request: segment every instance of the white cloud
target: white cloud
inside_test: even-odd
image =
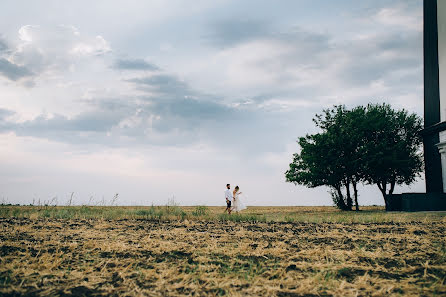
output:
[[[19,36],[19,39],[25,42],[31,42],[33,41],[31,32],[30,32],[32,28],[38,28],[38,26],[26,25],[20,28],[18,32]]]
[[[80,55],[102,55],[111,52],[111,48],[109,44],[102,36],[99,35],[92,39],[88,42],[84,42],[76,43],[72,49],[70,51],[71,54]]]
[[[37,76],[48,74],[56,75],[60,72],[64,72],[68,68],[72,67],[79,62],[78,58],[83,56],[87,57],[101,55],[111,52],[111,48],[107,40],[99,35],[95,37],[82,34],[76,27],[67,25],[45,26],[25,25],[19,29],[18,34],[20,41],[10,56],[10,58],[13,62],[26,67],[33,71]]]
[[[422,10],[409,10],[407,6],[403,4],[399,4],[399,5],[391,7],[385,7],[380,9],[376,14],[372,16],[371,21],[388,26],[393,27],[400,27],[407,30],[413,30],[421,32],[423,29],[422,14]]]

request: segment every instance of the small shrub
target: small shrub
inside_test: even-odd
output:
[[[142,209],[144,210],[137,210],[134,212],[134,216],[135,215],[139,217],[148,217],[152,216],[154,212],[153,213],[153,208],[152,208],[148,210]]]
[[[15,217],[19,217],[19,216],[21,213],[20,209],[18,208],[14,208],[12,212],[12,216]]]
[[[193,216],[204,216],[208,215],[209,211],[210,210],[206,207],[208,206],[196,206],[195,210],[192,213]]]
[[[44,209],[42,213],[42,217],[46,218],[50,218],[51,216],[51,210],[49,209]]]
[[[289,216],[285,216],[284,219],[285,222],[290,223],[294,222],[296,220],[294,218]]]
[[[11,215],[11,211],[10,211],[11,209],[10,208],[3,205],[0,208],[0,217],[5,218],[9,218]]]
[[[75,215],[74,209],[64,208],[62,209],[61,209],[55,213],[54,217],[60,219],[72,219]]]

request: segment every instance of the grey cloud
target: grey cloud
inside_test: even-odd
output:
[[[327,67],[329,68],[333,64],[340,63],[335,77],[344,83],[350,86],[356,86],[367,85],[376,80],[383,79],[392,72],[404,70],[408,70],[419,67],[421,63],[422,43],[422,37],[417,32],[403,35],[399,34],[381,34],[375,37],[362,40],[336,42],[327,36],[305,32],[301,32],[288,39],[292,41],[296,49],[292,55],[283,57],[282,67],[289,65],[294,68],[297,65],[304,66],[323,71]]]
[[[105,132],[115,125],[119,123],[120,117],[119,113],[109,113],[98,110],[94,112],[89,112],[83,113],[71,119],[61,115],[56,115],[52,118],[48,118],[43,115],[39,116],[32,121],[28,121],[17,126],[17,131],[39,132],[40,131],[53,131],[66,132],[70,131],[85,132]]]
[[[3,40],[0,36],[0,53],[7,52],[9,48],[9,47],[5,40]]]
[[[265,36],[269,35],[271,31],[270,24],[266,22],[258,20],[240,19],[230,19],[212,23],[210,27],[212,31],[204,38],[212,44],[218,47],[226,47],[231,46]]]
[[[234,120],[238,114],[237,110],[218,102],[219,98],[210,95],[202,94],[194,90],[185,82],[178,80],[175,76],[164,74],[150,76],[139,78],[135,78],[128,81],[134,84],[141,89],[156,92],[156,96],[147,96],[142,99],[149,104],[148,107],[143,107],[144,112],[156,116],[151,119],[152,128],[162,132],[175,130],[192,131],[200,130],[204,124],[208,125],[212,122],[226,122],[230,120]]]
[[[159,74],[155,75],[141,78],[136,78],[127,80],[142,89],[156,92],[160,94],[164,94],[178,96],[185,96],[194,94],[194,93],[185,82],[178,80],[175,76],[163,74]]]
[[[7,109],[0,108],[0,120],[3,120],[8,117],[15,114],[16,113],[12,111]]]
[[[118,110],[105,110],[100,108],[91,111],[82,113],[73,118],[68,118],[62,115],[57,114],[50,118],[45,115],[41,115],[32,120],[26,121],[21,123],[17,123],[8,121],[0,121],[0,128],[4,131],[11,131],[21,136],[29,136],[48,139],[56,141],[81,145],[86,143],[91,144],[110,146],[121,145],[117,143],[117,139],[107,135],[116,125],[128,115],[128,111]]]
[[[409,49],[411,52],[416,51],[418,52],[422,50],[422,42],[419,42],[423,37],[421,32],[411,32],[403,34],[401,33],[396,33],[381,35],[375,39],[378,48],[384,50],[395,50],[407,52]]]
[[[7,109],[0,108],[0,131],[7,131],[11,129],[11,123],[6,119],[9,117],[15,114],[16,113],[12,111]]]
[[[113,66],[114,69],[123,70],[140,70],[155,71],[160,69],[155,65],[150,63],[142,59],[119,59],[117,60],[116,60]]]
[[[157,134],[176,130],[188,135],[192,142],[194,138],[190,132],[204,126],[205,122],[222,120],[226,112],[230,113],[230,109],[217,103],[201,102],[194,99],[172,99],[161,102],[153,101],[151,105],[146,103],[153,98],[146,98],[145,103],[134,100],[123,101],[119,99],[112,99],[102,100],[91,107],[91,111],[84,112],[72,118],[57,114],[51,117],[41,115],[32,120],[21,123],[8,122],[6,118],[15,113],[9,110],[0,109],[0,130],[10,130],[15,132],[19,135],[33,136],[76,143],[95,142],[109,144],[111,140],[116,141],[114,137],[106,137],[107,133],[112,132],[115,136],[120,135],[134,138],[135,142],[148,143],[152,142],[151,135],[145,135],[147,129],[153,129]],[[130,126],[118,125],[126,120],[135,120],[139,123]],[[168,140],[175,142],[174,138]]]
[[[19,135],[39,137],[65,142],[82,143],[87,142],[99,143],[105,139],[105,134],[115,127],[121,121],[130,115],[134,106],[130,104],[123,104],[112,102],[114,100],[110,100],[103,104],[99,103],[92,106],[90,111],[84,112],[72,118],[57,114],[50,117],[48,115],[42,114],[31,120],[19,123],[6,120],[8,116],[15,114],[15,112],[8,110],[0,109],[0,129],[5,130],[12,131]]]
[[[346,54],[351,57],[348,61],[340,70],[340,77],[347,83],[355,86],[368,84],[379,79],[387,80],[388,76],[397,71],[404,71],[410,73],[422,66],[422,34],[417,32],[410,34],[383,34],[378,36],[361,42],[357,41],[346,46]]]
[[[307,68],[322,69],[328,65],[325,63],[332,62],[326,59],[327,54],[333,50],[333,45],[331,41],[331,37],[327,34],[323,34],[305,31],[299,28],[293,28],[289,31],[268,36],[268,40],[272,42],[276,42],[289,48],[289,50],[279,56],[275,55],[258,62],[258,65],[273,73],[280,75],[286,72],[285,70],[297,68]],[[285,77],[281,77],[281,79],[288,79]]]
[[[236,121],[241,118],[238,110],[225,105],[213,102],[193,99],[189,98],[182,98],[178,99],[169,99],[160,101],[154,100],[147,111],[156,116],[151,124],[153,129],[163,133],[171,131],[182,131],[181,134],[188,134],[192,142],[204,134],[211,134],[215,127],[221,124],[226,125],[231,125],[231,122]]]
[[[295,115],[268,112],[263,110],[244,108],[236,108],[217,103],[194,99],[171,99],[159,101],[152,98],[147,98],[142,102],[137,100],[107,99],[93,106],[91,110],[70,118],[60,115],[56,115],[50,118],[44,115],[23,123],[16,123],[1,120],[3,114],[10,115],[11,111],[0,111],[0,130],[14,131],[17,135],[38,137],[82,146],[84,144],[113,147],[119,147],[131,145],[140,146],[176,146],[181,147],[199,143],[205,143],[212,144],[235,151],[249,154],[270,151],[280,151],[285,140],[289,136],[285,129],[285,125],[299,126]],[[308,115],[305,111],[301,111],[300,120]]]
[[[332,48],[331,44],[331,40],[332,36],[326,34],[307,31],[299,27],[293,27],[288,30],[282,31],[278,33],[269,35],[269,38],[273,40],[283,41],[289,43],[299,46],[304,47],[304,51],[311,50],[316,50],[318,53],[322,50],[328,50]],[[311,51],[307,54],[312,54],[315,53]]]
[[[1,74],[11,80],[15,81],[20,79],[24,77],[28,77],[33,75],[33,72],[31,71],[27,68],[26,67],[14,64],[3,58],[0,58],[0,74]]]
[[[23,82],[23,85],[28,88],[33,88],[36,84],[34,80],[27,80]]]
[[[166,114],[171,114],[175,116],[179,116],[185,118],[210,119],[219,119],[224,116],[232,110],[228,107],[217,103],[206,101],[200,101],[193,99],[182,99],[172,100],[168,102],[163,101],[156,104],[154,110],[161,113]]]
[[[304,133],[299,124],[304,119],[311,120],[312,113],[308,113],[308,110],[300,110],[293,113],[287,113],[275,112],[254,107],[237,107],[227,106],[216,102],[202,101],[194,99],[171,100],[153,101],[144,112],[159,116],[153,119],[151,126],[156,132],[171,136],[165,140],[165,144],[182,145],[200,142],[212,144],[218,147],[245,154],[250,154],[283,150],[283,144],[294,140],[295,135],[290,136],[287,127],[297,127],[295,133]],[[177,144],[175,137],[180,137]],[[148,139],[150,142],[150,135],[148,135]]]
[[[355,87],[367,85],[379,79],[384,79],[394,71],[411,71],[422,64],[422,37],[420,32],[403,33],[384,33],[361,40],[340,41],[334,40],[331,35],[309,32],[296,28],[287,32],[268,36],[269,40],[283,43],[289,49],[286,53],[261,60],[257,62],[258,66],[274,74],[281,82],[295,80],[294,69],[311,70],[318,72],[325,72],[331,69],[336,71],[332,76],[347,86]]]
[[[34,69],[30,64],[23,61],[17,63],[17,60],[21,59],[14,55],[14,51],[9,45],[7,41],[0,36],[0,76],[3,76],[10,80],[15,81],[20,80],[24,78],[33,78],[38,71],[36,72],[37,69]],[[32,88],[35,84],[32,79],[22,80],[21,83],[22,85],[28,88]]]
[[[324,34],[306,31],[298,27],[282,28],[275,27],[270,23],[266,21],[256,20],[249,20],[231,19],[213,23],[210,27],[211,31],[205,38],[218,47],[229,47],[255,40],[264,39],[274,41],[286,42],[294,45],[308,54],[314,54],[314,50],[319,51],[328,49],[331,36]]]
[[[342,71],[342,77],[343,81],[353,86],[367,85],[374,81],[381,79],[383,79],[392,72],[398,70],[416,67],[420,64],[410,58],[397,58],[392,61],[381,61],[378,59],[364,57],[366,58],[362,61],[346,65]]]
[[[409,71],[420,66],[422,50],[422,37],[420,32],[412,31],[396,31],[382,32],[377,35],[360,40],[336,40],[334,36],[307,31],[298,27],[280,28],[271,26],[268,22],[235,19],[216,22],[210,26],[210,34],[205,37],[218,47],[228,47],[259,39],[285,45],[288,51],[257,61],[258,67],[274,74],[277,80],[283,82],[289,82],[296,81],[294,74],[296,68],[304,70],[325,71],[338,63],[336,73],[332,73],[336,79],[347,86],[355,87],[369,84],[374,81],[385,78],[390,74],[396,71]]]

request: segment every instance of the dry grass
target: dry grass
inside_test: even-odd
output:
[[[285,207],[249,207],[242,216],[220,216],[224,208],[216,207],[205,208],[189,207],[167,209],[163,208],[108,207],[83,209],[79,207],[41,208],[3,207],[0,214],[1,241],[0,256],[0,296],[7,296],[196,296],[403,296],[440,296],[446,294],[446,241],[444,237],[446,229],[446,213],[386,213],[378,208],[370,208],[358,213],[342,213],[331,208]]]

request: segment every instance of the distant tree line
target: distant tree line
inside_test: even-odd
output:
[[[286,181],[312,188],[322,186],[329,186],[334,204],[342,210],[352,210],[353,205],[359,211],[358,194],[358,184],[364,184],[377,185],[387,206],[388,200],[388,195],[393,193],[396,185],[409,184],[413,183],[423,169],[423,160],[421,150],[422,139],[419,133],[422,128],[422,120],[418,115],[402,110],[393,110],[389,104],[369,104],[365,106],[359,106],[349,110],[343,105],[335,106],[330,109],[323,110],[322,114],[317,114],[313,120],[321,132],[301,137],[297,141],[300,147],[300,152],[296,153],[286,173]]]

